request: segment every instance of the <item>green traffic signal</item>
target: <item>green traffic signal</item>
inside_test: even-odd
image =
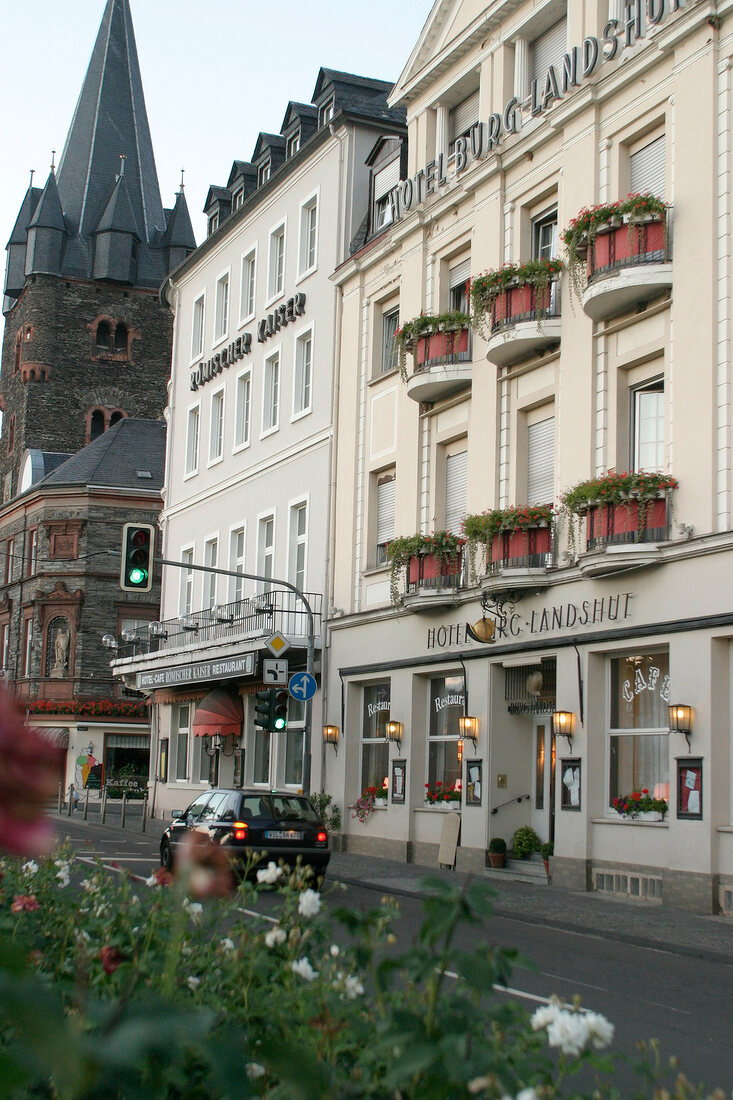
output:
[[[120,586],[125,591],[134,591],[149,592],[152,586],[152,567],[155,536],[154,525],[126,523],[123,528],[120,580]]]
[[[274,731],[283,731],[287,729],[288,721],[288,694],[287,690],[277,690],[273,692],[273,723],[272,727]]]

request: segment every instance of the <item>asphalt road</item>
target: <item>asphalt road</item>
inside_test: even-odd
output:
[[[639,1038],[658,1038],[664,1058],[677,1055],[686,1074],[694,1082],[704,1082],[708,1088],[721,1087],[730,1095],[733,1088],[733,1034],[729,1014],[733,996],[733,958],[696,958],[693,951],[680,952],[607,938],[596,930],[558,928],[521,913],[515,917],[498,914],[487,920],[482,930],[462,929],[460,946],[474,946],[477,933],[504,947],[514,948],[530,965],[515,967],[511,995],[524,1003],[529,1011],[554,993],[570,1001],[578,993],[585,1007],[602,1013],[616,1025],[614,1048],[633,1059]],[[163,826],[159,821],[148,822],[148,833],[140,833],[140,819],[129,822],[127,829],[80,820],[78,815],[57,821],[58,837],[68,836],[82,859],[100,857],[105,862],[113,861],[146,878],[159,865],[158,845]],[[400,895],[399,899],[402,915],[398,937],[402,947],[413,941],[421,920],[420,897]],[[385,892],[383,884],[354,884],[352,879],[346,895],[339,893],[338,900],[359,908],[371,908]],[[653,922],[655,911],[650,906],[647,918]]]

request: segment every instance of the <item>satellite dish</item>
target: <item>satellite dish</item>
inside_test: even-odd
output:
[[[534,671],[527,676],[526,683],[526,689],[528,694],[534,697],[539,697],[542,687],[543,679],[541,671]]]

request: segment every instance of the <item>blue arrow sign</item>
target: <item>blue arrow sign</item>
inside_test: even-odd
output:
[[[289,680],[288,689],[290,695],[294,698],[301,701],[305,701],[312,698],[316,694],[317,684],[315,677],[309,673],[305,672],[299,672],[292,675]]]

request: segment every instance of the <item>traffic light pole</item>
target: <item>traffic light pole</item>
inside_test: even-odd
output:
[[[160,565],[227,576],[240,577],[283,587],[292,592],[303,604],[307,617],[308,630],[307,637],[306,670],[310,675],[314,676],[315,648],[314,617],[312,609],[304,594],[290,582],[276,578],[223,569],[216,567],[195,565],[156,557],[153,562]],[[303,793],[309,796],[311,788],[310,776],[311,766],[311,728],[312,700],[308,698],[305,702],[305,715],[303,757]]]

